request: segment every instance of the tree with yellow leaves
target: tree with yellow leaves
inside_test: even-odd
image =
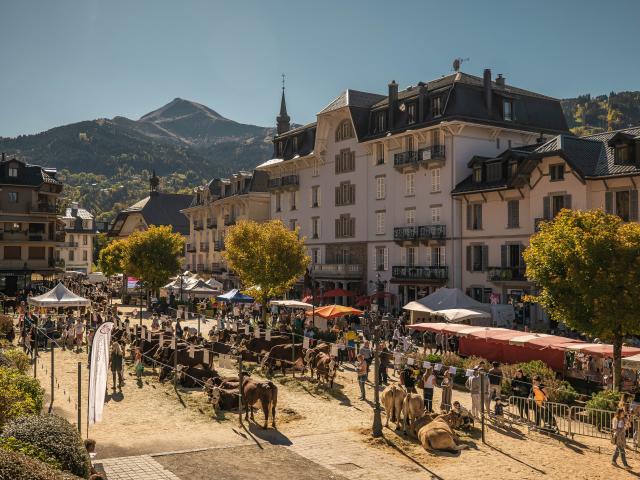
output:
[[[624,337],[640,333],[640,242],[640,225],[634,222],[625,224],[619,216],[606,214],[601,210],[582,211],[572,210],[562,210],[553,221],[543,223],[539,232],[531,238],[530,245],[524,252],[527,277],[539,287],[539,294],[533,298],[543,306],[553,319],[563,323],[569,327],[613,343],[614,377],[614,388],[619,390],[621,383],[621,350]]]
[[[291,289],[294,284],[305,272],[310,260],[305,251],[304,239],[299,238],[298,228],[291,230],[287,229],[280,220],[272,220],[264,223],[258,223],[254,221],[242,221],[229,229],[225,239],[225,251],[223,255],[229,266],[239,277],[247,292],[261,302],[263,319],[266,313],[266,303],[271,299],[281,296]]]

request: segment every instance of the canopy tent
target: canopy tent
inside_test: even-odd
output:
[[[600,357],[606,357],[613,358],[613,346],[609,344],[579,343],[565,346],[566,350],[571,350],[577,352],[581,352],[585,354]],[[622,357],[631,357],[640,354],[640,348],[634,347],[622,346]]]
[[[205,282],[208,285],[214,288],[215,290],[222,291],[223,287],[223,284],[214,278],[213,277],[211,278]]]
[[[273,305],[281,306],[290,308],[307,309],[313,309],[314,306],[312,304],[299,301],[295,300],[272,300],[270,303]]]
[[[450,309],[466,309],[490,312],[490,305],[481,303],[470,297],[457,288],[450,288],[442,287],[431,294],[416,301],[418,303],[434,311],[438,311]]]
[[[440,310],[432,313],[432,316],[438,317],[442,317],[447,321],[453,323],[467,323],[476,326],[489,326],[491,322],[491,314],[485,311],[481,311],[462,308],[450,309]]]
[[[412,301],[403,306],[403,309],[410,311],[422,312],[427,313],[431,313],[433,310],[422,304],[416,301]]]
[[[328,291],[323,294],[322,297],[326,298],[337,297],[350,297],[355,295],[355,293],[350,291],[345,290],[341,288],[337,288]]]
[[[183,292],[190,294],[196,297],[204,297],[217,295],[216,294],[220,291],[209,285],[202,279],[198,279],[194,282],[191,282],[185,289],[183,286]]]
[[[41,295],[28,298],[28,304],[38,307],[45,308],[70,307],[85,307],[90,306],[91,303],[89,299],[84,298],[72,292],[64,285],[60,282],[51,290]]]
[[[309,316],[315,315],[322,318],[329,319],[336,318],[347,315],[358,315],[363,314],[363,311],[350,307],[339,305],[329,305],[320,307],[312,311],[308,311],[305,313]]]
[[[636,370],[640,370],[640,354],[636,354],[628,357],[622,358],[622,368]]]
[[[242,293],[237,289],[233,289],[223,294],[216,297],[217,300],[232,303],[253,303],[254,299],[251,297]]]

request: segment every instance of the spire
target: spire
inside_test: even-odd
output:
[[[280,113],[277,117],[277,134],[281,134],[287,132],[290,128],[290,118],[287,113],[285,95],[285,74],[282,74],[282,91],[281,100]]]
[[[150,185],[150,195],[153,195],[158,193],[159,189],[158,190],[160,180],[159,179],[156,175],[155,169],[154,168],[152,176],[149,181]]]

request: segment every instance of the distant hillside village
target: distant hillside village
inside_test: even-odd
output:
[[[628,221],[638,221],[638,183],[640,179],[640,126],[604,131],[621,125],[615,107],[602,119],[603,99],[577,98],[569,107],[575,114],[568,124],[560,100],[510,85],[505,77],[485,70],[481,77],[458,72],[402,89],[391,80],[384,95],[348,89],[326,103],[313,123],[292,128],[283,87],[271,152],[259,165],[193,186],[191,193],[169,193],[162,190],[162,175],[150,174],[148,196],[122,208],[108,225],[97,223],[86,205],[73,204],[61,210],[62,180],[54,168],[31,165],[17,157],[3,155],[0,167],[0,241],[0,291],[10,295],[37,281],[53,278],[66,270],[91,273],[95,238],[101,232],[112,238],[122,238],[153,225],[170,225],[185,238],[184,269],[215,278],[227,288],[242,286],[227,267],[223,255],[227,230],[241,220],[278,219],[304,237],[311,260],[310,271],[294,289],[297,296],[340,288],[347,292],[341,303],[375,299],[382,309],[397,311],[405,304],[445,286],[459,288],[481,303],[514,305],[517,323],[543,329],[550,322],[541,308],[522,299],[537,288],[526,277],[522,253],[541,221],[551,219],[563,208],[582,209],[601,208]],[[601,120],[595,134],[576,136],[590,130],[594,118]]]

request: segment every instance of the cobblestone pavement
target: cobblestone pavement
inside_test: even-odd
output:
[[[122,457],[112,458],[94,462],[94,466],[99,470],[102,469],[106,474],[108,480],[180,480],[177,476],[165,469],[158,462],[148,455],[139,455],[141,456]]]

